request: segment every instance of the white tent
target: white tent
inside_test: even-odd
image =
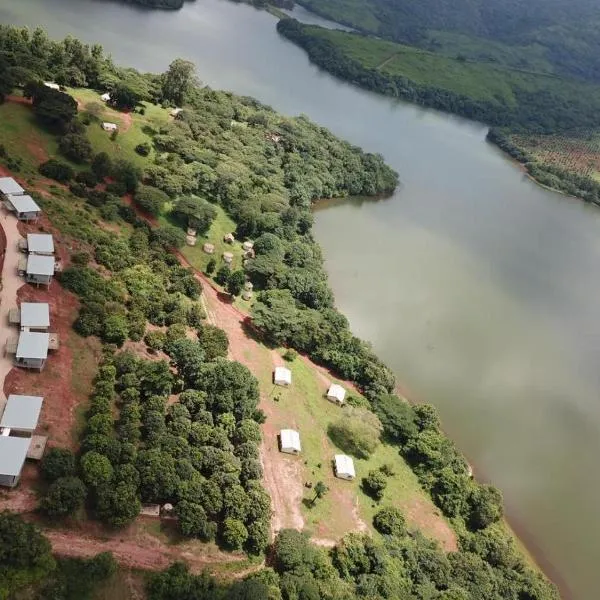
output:
[[[284,367],[276,367],[274,374],[274,381],[275,385],[286,386],[291,385],[292,377],[291,371]]]
[[[109,122],[103,122],[102,124],[102,128],[106,131],[111,131],[111,132],[119,130],[117,124]]]
[[[332,384],[329,389],[327,393],[327,399],[331,401],[339,404],[343,404],[345,399],[345,395],[346,393],[343,387],[338,384]]]
[[[334,463],[335,473],[336,477],[348,480],[353,480],[356,475],[352,458],[346,455],[335,455],[334,459]]]
[[[282,452],[293,454],[297,454],[300,453],[301,449],[300,437],[298,432],[294,430],[289,429],[285,429],[280,431],[280,447]]]

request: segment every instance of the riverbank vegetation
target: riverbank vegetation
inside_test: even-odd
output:
[[[262,469],[257,450],[265,414],[257,408],[259,390],[256,376],[239,362],[226,360],[227,337],[206,325],[198,298],[202,289],[193,272],[181,266],[175,251],[184,244],[188,226],[207,231],[225,212],[235,225],[237,240],[254,240],[252,251],[232,271],[219,256],[213,273],[230,295],[237,295],[247,279],[258,293],[251,322],[253,333],[274,344],[296,348],[355,384],[363,393],[329,431],[332,441],[363,460],[375,455],[382,441],[410,465],[423,488],[455,528],[460,548],[448,553],[413,529],[407,530],[397,508],[388,506],[385,492],[396,472],[387,462],[360,474],[364,489],[372,498],[374,535],[348,534],[330,551],[314,547],[301,532],[281,532],[273,546],[274,570],[265,569],[227,589],[206,576],[192,577],[179,565],[150,581],[149,598],[250,597],[295,598],[370,598],[551,600],[557,597],[553,587],[525,562],[502,523],[502,499],[496,488],[474,482],[464,459],[442,431],[434,408],[412,407],[393,393],[394,377],[366,343],[352,335],[346,318],[337,311],[326,279],[321,253],[311,234],[311,203],[325,197],[384,194],[393,190],[399,179],[382,159],[343,142],[304,117],[287,118],[252,99],[196,86],[189,63],[175,61],[164,75],[145,75],[115,66],[100,50],[74,41],[52,42],[42,32],[0,28],[3,80],[13,82],[6,95],[21,85],[39,94],[28,82],[53,79],[72,87],[82,80],[99,92],[110,91],[131,99],[150,151],[136,157],[99,150],[93,142],[100,118],[85,102],[74,116],[61,110],[72,102],[53,93],[51,107],[61,108],[55,155],[45,157],[41,170],[63,181],[37,200],[53,223],[77,248],[59,279],[63,286],[78,296],[82,305],[74,325],[81,336],[98,336],[105,344],[104,358],[96,376],[78,456],[61,455],[44,464],[43,512],[58,519],[84,510],[112,527],[124,527],[135,518],[143,502],[160,504],[176,518],[181,535],[216,541],[226,549],[261,555],[268,547],[270,501],[261,484]],[[174,118],[166,108],[150,122],[144,122],[147,111],[172,106],[176,97],[184,107]],[[1,160],[6,164],[15,150],[8,148]],[[74,153],[73,148],[89,148],[92,152]]]

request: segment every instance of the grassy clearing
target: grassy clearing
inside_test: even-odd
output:
[[[410,522],[410,511],[406,508],[419,506],[432,518],[430,523],[421,518],[412,522],[413,526],[420,528],[425,535],[435,536],[436,526],[442,518],[430,499],[421,488],[415,475],[394,447],[382,444],[368,460],[354,460],[357,476],[356,481],[348,482],[335,478],[332,467],[333,456],[341,451],[331,442],[326,433],[328,425],[338,419],[344,409],[327,401],[324,396],[327,389],[327,381],[301,358],[297,358],[288,364],[292,371],[292,386],[286,389],[273,386],[271,379],[271,370],[260,379],[262,389],[266,391],[274,406],[271,424],[276,428],[295,428],[300,432],[302,445],[301,457],[289,457],[303,462],[303,481],[315,483],[321,479],[329,488],[328,495],[311,505],[313,495],[310,489],[306,490],[303,511],[307,529],[311,534],[320,538],[337,539],[357,526],[358,518],[370,528],[374,513],[383,505],[394,505],[405,511]],[[361,480],[370,470],[379,468],[384,464],[390,465],[396,475],[389,478],[384,498],[380,503],[376,503],[361,490]]]
[[[381,24],[374,11],[372,6],[370,6],[362,0],[337,0],[333,3],[328,0],[301,0],[300,4],[308,9],[329,19],[339,23],[354,24],[363,31],[378,34]]]
[[[145,598],[144,589],[146,573],[121,567],[117,569],[116,573],[105,582],[97,588],[93,596],[93,600],[129,600],[133,598]]]

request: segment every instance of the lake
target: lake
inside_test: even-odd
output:
[[[392,367],[410,398],[437,405],[445,428],[474,465],[476,474],[503,489],[511,521],[577,600],[598,597],[600,546],[600,481],[596,469],[600,447],[600,210],[540,188],[485,140],[486,127],[380,97],[338,81],[311,65],[302,51],[276,34],[274,17],[245,5],[213,0],[191,3],[179,12],[156,12],[100,0],[1,0],[0,22],[45,26],[53,37],[71,33],[85,40],[101,42],[118,62],[145,70],[162,71],[177,56],[194,60],[201,79],[210,85],[254,96],[287,114],[303,113],[359,146],[381,153],[401,175],[402,185],[391,199],[375,201],[352,200],[324,204],[316,213],[315,234],[322,245],[336,301],[359,335],[371,341],[379,355]]]

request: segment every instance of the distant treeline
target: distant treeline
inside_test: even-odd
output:
[[[315,28],[308,27],[292,19],[283,19],[277,25],[278,32],[306,50],[311,61],[336,76],[370,90],[432,108],[452,113],[495,126],[545,133],[584,127],[591,128],[599,126],[598,109],[593,102],[584,101],[578,88],[570,92],[568,80],[560,89],[561,97],[551,88],[535,91],[515,87],[512,91],[516,99],[515,105],[476,99],[437,87],[418,84],[403,76],[386,73],[374,68],[369,68],[352,58],[333,42],[312,32]]]

